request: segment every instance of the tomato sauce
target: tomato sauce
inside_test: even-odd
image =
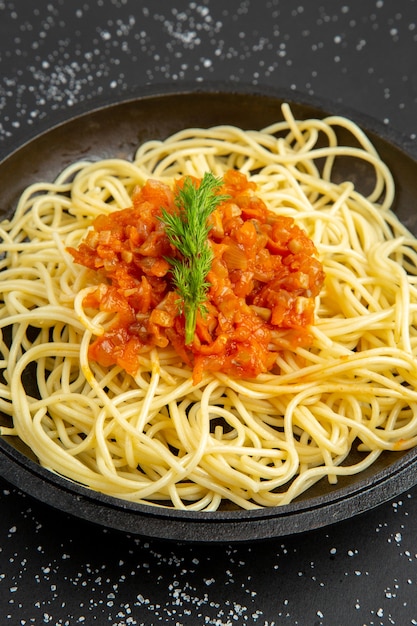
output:
[[[312,337],[309,328],[314,322],[314,299],[319,293],[324,280],[323,268],[316,256],[315,246],[304,231],[295,224],[293,218],[273,214],[256,194],[256,185],[240,172],[231,169],[225,175],[221,195],[226,194],[228,199],[219,204],[210,217],[209,244],[213,253],[212,265],[207,277],[210,284],[204,314],[198,314],[194,341],[186,346],[184,338],[185,322],[171,278],[170,266],[166,258],[178,254],[169,243],[161,218],[161,208],[175,212],[175,192],[161,182],[150,180],[132,196],[132,207],[97,217],[82,243],[76,248],[68,248],[75,261],[98,273],[102,283],[84,299],[84,307],[113,313],[112,323],[103,335],[96,338],[90,345],[89,357],[104,366],[117,364],[134,376],[138,370],[138,356],[156,346],[162,348],[171,345],[179,355],[193,370],[193,380],[197,384],[205,371],[220,371],[232,376],[252,378],[273,368],[278,352],[283,349],[310,345]]]

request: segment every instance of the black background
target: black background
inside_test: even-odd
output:
[[[281,87],[338,101],[380,121],[402,134],[407,148],[417,154],[417,3],[413,0],[298,0],[187,1],[183,0],[108,0],[29,2],[0,2],[0,156],[57,121],[106,101],[139,93],[147,85],[217,81]],[[123,535],[69,517],[32,500],[3,481],[0,485],[0,624],[101,624],[124,625],[157,624],[230,626],[234,624],[356,626],[417,624],[417,488],[360,517],[309,534],[253,544],[211,546],[181,545]]]

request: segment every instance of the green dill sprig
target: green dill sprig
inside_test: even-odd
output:
[[[174,285],[180,297],[180,310],[185,314],[185,345],[191,343],[194,338],[198,312],[203,315],[208,311],[204,304],[207,298],[207,292],[210,285],[206,279],[211,267],[213,254],[207,240],[210,229],[207,220],[219,204],[228,197],[217,194],[223,183],[211,173],[205,173],[198,187],[190,176],[185,178],[183,186],[178,192],[175,198],[176,212],[170,213],[163,209],[161,218],[165,226],[166,233],[170,243],[179,251],[181,258],[170,257],[166,259],[170,264]]]

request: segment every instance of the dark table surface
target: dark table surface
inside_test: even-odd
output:
[[[0,156],[55,122],[102,102],[141,93],[143,86],[224,81],[290,89],[340,102],[376,119],[403,135],[408,149],[417,152],[417,2],[413,0],[229,0],[94,0],[0,1]],[[356,626],[417,624],[417,487],[358,517],[310,533],[252,544],[184,545],[130,536],[76,519],[35,501],[0,479],[0,624],[101,624],[124,625],[157,624],[230,626],[234,624]]]

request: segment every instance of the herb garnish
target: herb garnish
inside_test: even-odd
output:
[[[162,209],[162,220],[165,225],[166,233],[170,242],[181,254],[180,258],[170,257],[166,259],[170,264],[174,285],[180,297],[180,306],[185,318],[185,345],[190,344],[194,338],[198,312],[203,315],[208,311],[204,305],[207,298],[207,292],[210,285],[206,279],[212,263],[213,253],[207,242],[207,238],[211,227],[207,222],[208,218],[220,203],[228,198],[217,194],[223,182],[211,173],[205,173],[199,185],[190,177],[186,177],[175,198],[176,212],[170,213]]]

